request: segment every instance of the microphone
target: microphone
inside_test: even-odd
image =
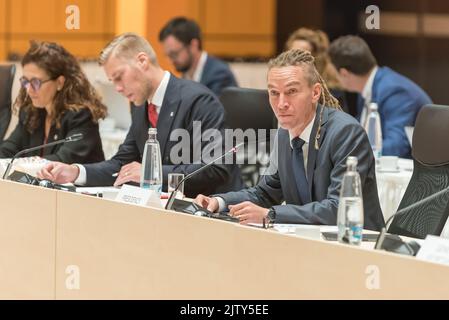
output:
[[[77,133],[70,136],[60,140],[30,148],[17,152],[12,158],[8,164],[4,174],[2,178],[5,179],[7,178],[12,167],[14,160],[18,157],[31,152],[45,148],[67,142],[73,142],[81,140],[83,138],[83,134],[81,133]]]
[[[171,194],[169,198],[165,207],[166,210],[171,210],[175,199],[176,194],[183,182],[187,180],[201,171],[207,168],[219,160],[223,158],[227,155],[231,153],[236,153],[238,148],[242,146],[245,142],[242,142],[227,151],[215,159],[208,163],[204,166],[187,175],[179,182],[174,190]]]
[[[65,138],[65,142],[73,142],[78,141],[82,139],[83,139],[83,134],[81,133],[76,133],[70,136]],[[64,140],[63,138],[62,140]]]
[[[416,242],[412,241],[412,245],[404,241],[397,235],[392,235],[388,236],[386,232],[390,222],[392,221],[394,217],[400,216],[421,205],[431,201],[449,191],[449,187],[447,187],[414,203],[399,210],[387,219],[385,226],[381,230],[376,241],[375,248],[377,250],[386,249],[384,250],[395,252],[394,248],[395,249],[399,249],[403,244],[408,252],[407,254],[414,256],[417,252],[419,250],[419,246]],[[386,238],[391,244],[383,245]],[[396,252],[400,253],[404,253],[405,252],[400,252],[396,251]],[[416,248],[412,248],[413,245]],[[388,249],[392,249],[394,250],[387,250]]]

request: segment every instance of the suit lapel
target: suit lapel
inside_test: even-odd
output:
[[[319,150],[316,150],[315,145],[315,139],[318,128],[320,115],[321,110],[322,106],[318,105],[314,123],[311,134],[309,144],[307,166],[307,170],[306,174],[308,179],[309,191],[310,196],[312,197],[312,191],[314,172],[317,156]],[[318,138],[318,146],[320,147],[322,142],[325,135],[326,129],[324,125],[328,119],[328,109],[324,108],[322,117],[320,135]],[[313,199],[309,199],[310,203]]]
[[[212,62],[209,55],[208,55],[206,59],[200,81],[203,85],[207,85],[206,84],[208,80],[209,75],[210,65]]]
[[[38,146],[43,144],[44,143],[45,133],[44,134],[45,126],[45,110],[39,110],[39,126],[34,130],[32,134],[30,134],[29,142],[29,146],[32,147]],[[41,150],[39,150],[35,153],[40,155]],[[47,150],[45,148],[44,151],[44,155]]]
[[[57,130],[55,125],[52,125],[49,132],[48,138],[46,143],[48,143],[53,142],[62,138],[61,136],[60,138],[58,131],[60,130]],[[55,146],[48,148],[44,149],[44,155],[48,154],[52,154],[55,153],[56,148],[61,146],[55,145]]]
[[[356,119],[360,121],[361,116],[364,106],[364,100],[360,93],[359,95],[358,93],[357,100],[357,112]]]
[[[178,81],[180,81],[174,76],[170,74],[170,79],[167,86],[157,123],[158,138],[161,148],[161,154],[163,157],[169,139],[170,133],[172,129],[173,122],[181,101],[180,97]]]
[[[30,136],[30,142],[29,146],[33,147],[38,146],[44,143],[44,125],[40,125],[39,127],[35,129],[35,130]],[[44,154],[45,154],[47,150],[45,148],[44,150]],[[40,155],[41,150],[37,151]]]
[[[376,103],[379,104],[378,97],[377,98],[378,85],[383,75],[385,69],[383,68],[385,67],[379,67],[374,78],[372,88],[371,97],[371,101]]]
[[[148,128],[151,126],[149,122],[148,115],[148,104],[146,101],[145,103],[142,107],[138,106],[133,106],[132,108],[133,112],[137,113],[137,119],[141,119],[141,126],[139,126],[138,135],[136,138],[137,145],[139,149],[141,156],[143,156],[143,154],[145,143],[148,138]]]

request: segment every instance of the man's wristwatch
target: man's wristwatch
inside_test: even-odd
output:
[[[267,216],[266,217],[266,227],[272,227],[275,222],[276,217],[276,213],[273,207],[271,207],[268,212]]]

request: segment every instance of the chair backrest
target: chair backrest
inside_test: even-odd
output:
[[[223,90],[220,99],[224,107],[226,114],[225,122],[227,128],[234,129],[240,129],[244,131],[248,129],[254,129],[257,146],[250,144],[238,151],[236,157],[238,163],[245,163],[240,166],[242,174],[243,180],[248,187],[253,186],[257,183],[260,175],[260,171],[264,168],[269,157],[268,155],[271,149],[271,145],[274,140],[274,135],[270,135],[272,129],[277,129],[277,120],[271,108],[267,90],[246,88],[228,87]],[[264,136],[263,131],[257,131],[260,129],[266,130]],[[246,148],[248,152],[243,152]]]
[[[413,174],[408,186],[399,206],[398,210],[404,209],[418,201],[449,187],[449,106],[435,105],[426,105],[420,111],[417,117],[413,134],[413,142],[412,153],[414,164]],[[444,192],[439,196],[403,213],[394,218],[388,232],[418,238],[425,238],[428,234],[440,236],[449,214],[449,192]]]
[[[11,118],[11,106],[12,102],[11,93],[15,72],[15,65],[14,64],[10,65],[0,65],[0,141],[3,140],[5,134],[8,128]]]
[[[228,87],[223,90],[220,99],[226,111],[226,123],[228,128],[236,129],[238,128],[243,130],[250,129],[273,129],[277,128],[276,119],[269,103],[268,90],[232,87]]]

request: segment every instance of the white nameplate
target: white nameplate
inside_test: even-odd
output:
[[[138,205],[143,206],[150,206],[155,207],[162,208],[160,197],[158,193],[152,190],[141,188],[134,186],[124,184],[121,188],[115,200],[120,202]]]
[[[416,258],[422,260],[437,263],[449,265],[449,239],[442,238],[436,236],[428,235],[422,244],[420,249],[417,254]]]

